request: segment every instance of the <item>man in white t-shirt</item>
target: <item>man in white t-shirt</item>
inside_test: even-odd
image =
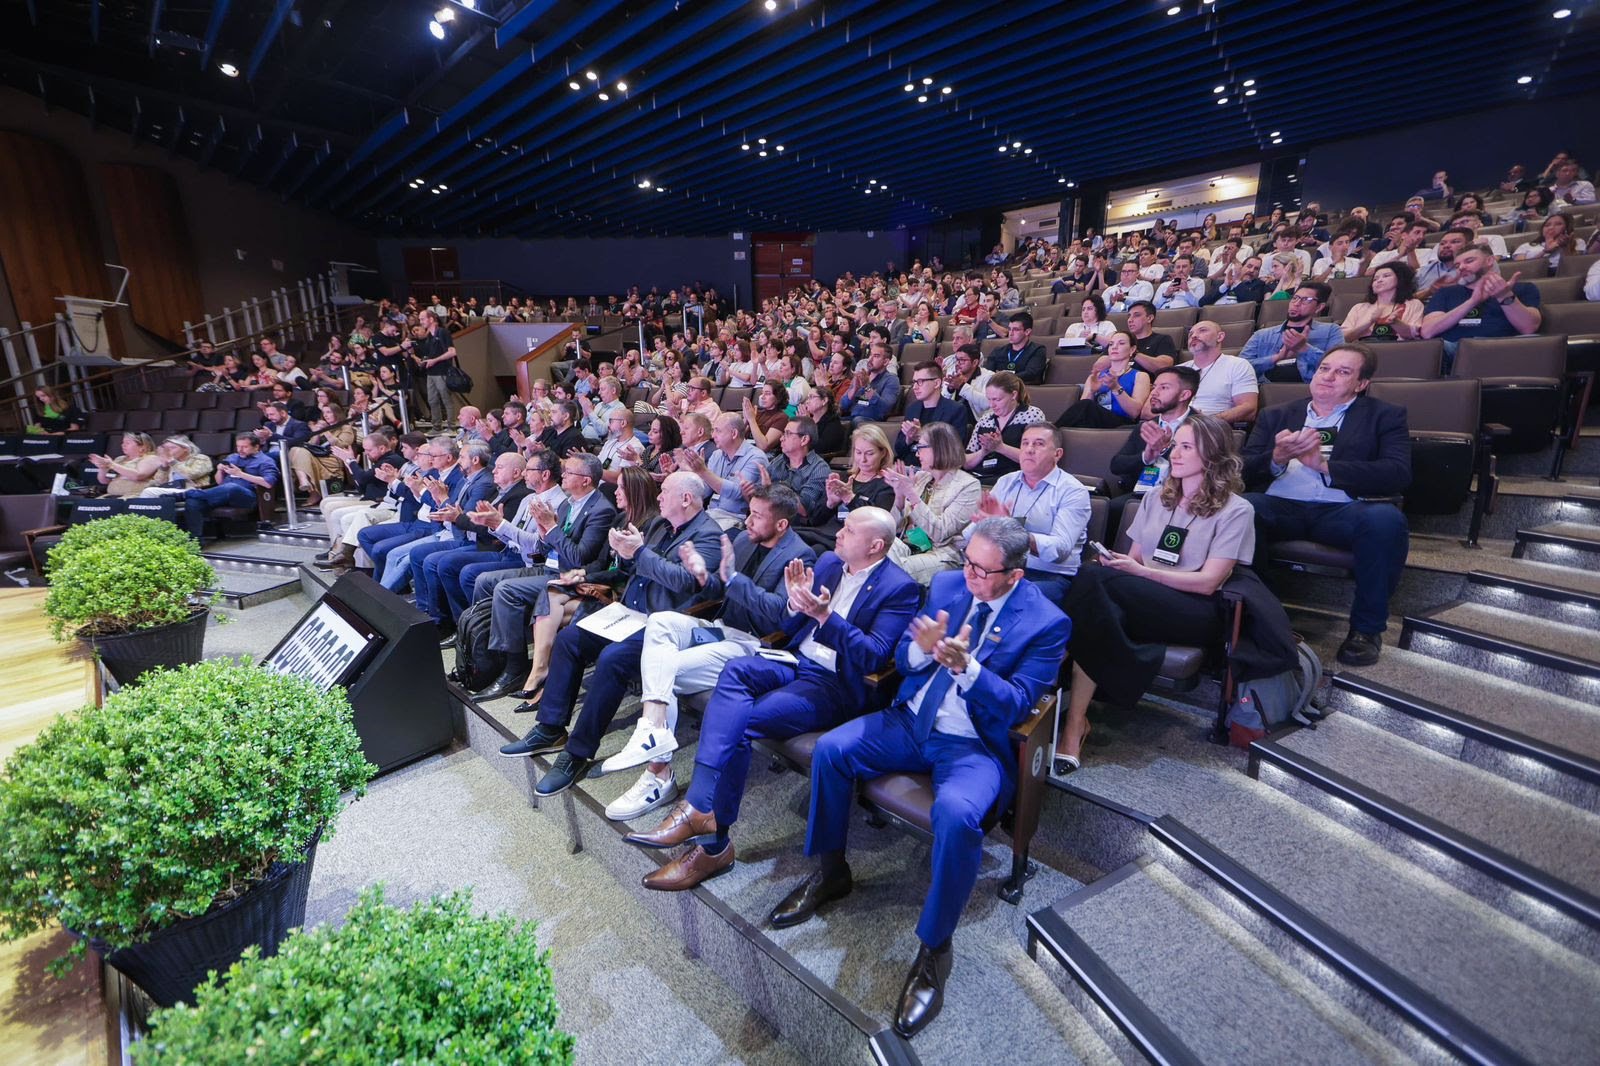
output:
[[[1435,257],[1433,251],[1423,247],[1423,243],[1431,231],[1427,226],[1419,222],[1411,222],[1398,238],[1394,246],[1375,254],[1367,268],[1367,274],[1390,262],[1403,259],[1414,272],[1418,271]]]
[[[1264,260],[1269,260],[1272,255],[1280,252],[1295,255],[1301,262],[1302,276],[1309,276],[1313,263],[1311,253],[1306,249],[1297,247],[1298,237],[1293,229],[1285,225],[1281,225],[1273,231],[1273,239],[1270,244],[1262,246],[1259,253]]]
[[[1250,364],[1238,357],[1223,354],[1221,348],[1226,335],[1222,328],[1214,321],[1202,320],[1190,328],[1188,339],[1189,361],[1179,365],[1191,367],[1200,375],[1199,387],[1191,402],[1191,407],[1230,423],[1253,422],[1259,407],[1259,391],[1255,373]],[[1148,400],[1140,418],[1152,418]]]

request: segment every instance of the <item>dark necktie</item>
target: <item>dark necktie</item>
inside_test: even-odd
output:
[[[926,743],[933,730],[938,709],[955,681],[955,677],[947,668],[940,666],[923,694],[915,721],[915,735],[919,744]],[[986,633],[986,624],[992,609],[988,603],[979,603],[970,617],[971,633],[971,645],[970,654],[975,655]]]

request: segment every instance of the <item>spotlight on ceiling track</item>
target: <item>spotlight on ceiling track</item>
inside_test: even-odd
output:
[[[454,10],[448,6],[436,11],[435,20],[442,24],[448,23],[454,20],[455,16]]]
[[[445,37],[445,29],[443,25],[436,20],[430,20],[428,27],[430,34],[436,39],[442,41]]]
[[[765,0],[763,5],[766,11],[771,12],[776,12],[778,5],[776,0]]]
[[[592,70],[587,70],[584,75],[585,79],[591,82],[595,82],[599,79],[597,73]]]
[[[219,71],[228,78],[236,78],[240,73],[239,69],[235,64],[228,62],[223,62],[218,65]]]

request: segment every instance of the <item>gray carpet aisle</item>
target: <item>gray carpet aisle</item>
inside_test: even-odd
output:
[[[1600,1016],[1592,1007],[1600,998],[1600,967],[1461,892],[1432,874],[1258,782],[1236,775],[1223,775],[1160,759],[1137,771],[1110,765],[1087,766],[1073,776],[1073,785],[1152,815],[1170,813],[1250,871],[1465,1016],[1485,1024],[1516,1051],[1540,1062],[1570,1061],[1572,1049],[1600,1043]]]
[[[685,958],[675,937],[661,934],[641,907],[588,855],[569,855],[553,825],[538,815],[494,769],[468,750],[425,760],[381,779],[345,811],[334,836],[319,847],[307,916],[308,925],[339,920],[366,885],[383,881],[389,900],[402,905],[441,891],[472,885],[476,907],[485,912],[507,911],[520,918],[539,921],[538,939],[550,951],[564,1027],[577,1037],[578,1062],[795,1063],[806,1061],[802,1051],[778,1039],[738,996],[700,963]]]

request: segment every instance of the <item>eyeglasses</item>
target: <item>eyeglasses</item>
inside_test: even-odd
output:
[[[933,450],[933,445],[929,442],[922,441],[924,442],[919,442],[914,446],[914,450],[919,452],[925,450]]]
[[[922,384],[942,382],[942,378],[936,377],[922,377],[913,379],[913,384]]]
[[[962,558],[963,566],[980,578],[985,578],[1004,573],[1013,568],[1003,567],[995,569],[986,568],[973,562],[969,556],[963,553]]]
[[[1318,301],[1318,297],[1314,294],[1307,295],[1295,294],[1290,297],[1290,302],[1310,302],[1314,303]]]

